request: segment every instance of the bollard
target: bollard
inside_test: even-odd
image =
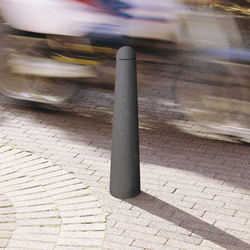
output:
[[[125,46],[118,50],[116,57],[116,66],[115,89],[113,124],[112,141],[111,160],[110,183],[110,194],[117,198],[132,198],[140,194],[140,170],[139,147],[138,113],[137,86],[136,53],[131,47]]]

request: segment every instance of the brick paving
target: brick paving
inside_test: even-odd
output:
[[[209,138],[209,134],[199,130],[202,138],[181,132],[173,126],[175,118],[194,131],[196,127],[178,112],[173,96],[172,80],[162,81],[166,76],[159,68],[158,77],[147,76],[156,81],[154,86],[139,81],[140,148],[142,193],[137,198],[121,200],[113,198],[109,193],[109,180],[112,125],[113,91],[96,89],[85,87],[76,97],[78,102],[66,104],[58,108],[36,108],[12,101],[4,97],[1,98],[1,137],[0,142],[3,146],[1,150],[7,149],[5,159],[9,164],[2,164],[0,183],[1,197],[1,209],[6,208],[4,219],[0,224],[0,228],[2,249],[89,249],[82,244],[96,244],[104,249],[179,249],[250,249],[250,216],[249,212],[250,198],[249,164],[250,158],[248,145],[233,143]],[[84,206],[86,200],[78,198],[87,196],[95,199],[89,203],[94,205],[90,210]],[[30,156],[35,166],[26,166],[15,157],[20,157],[20,161]],[[32,188],[37,195],[28,194]],[[11,162],[20,162],[15,167]],[[44,169],[39,169],[42,165],[48,166]],[[99,238],[93,242],[93,237]],[[36,207],[36,211],[29,211]],[[59,195],[56,190],[61,190]],[[152,71],[158,71],[155,67]],[[94,216],[90,214],[93,210]]]
[[[96,198],[82,182],[78,180],[71,174],[59,167],[45,160],[30,153],[3,145],[0,149],[0,174],[1,172],[0,189],[5,193],[2,195],[0,205],[1,209],[0,222],[1,228],[0,235],[1,239],[0,244],[1,248],[12,249],[69,249],[76,247],[97,249],[102,246],[105,235],[106,223],[106,219]]]
[[[60,107],[35,108],[23,103],[14,102],[4,97],[0,97],[0,163],[0,249],[18,250],[25,249],[53,249],[57,250],[102,249],[108,250],[127,249],[131,250],[154,249],[179,250],[188,249],[212,250],[219,249],[242,250],[250,249],[250,167],[249,145],[222,140],[220,136],[211,134],[189,121],[181,114],[174,94],[175,76],[181,73],[182,60],[176,55],[169,54],[167,62],[161,67],[156,64],[138,65],[140,75],[138,80],[139,102],[140,149],[142,193],[138,197],[122,200],[114,198],[109,194],[109,181],[113,102],[113,90],[98,90],[85,85],[70,103],[66,103]],[[179,124],[200,137],[184,133],[173,125]]]

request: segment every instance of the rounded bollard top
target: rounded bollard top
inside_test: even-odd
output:
[[[134,50],[131,47],[127,46],[123,46],[125,47],[121,47],[117,52],[117,55],[116,55],[118,59],[123,60],[132,60],[136,59],[136,54]]]

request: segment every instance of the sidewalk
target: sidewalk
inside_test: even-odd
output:
[[[3,145],[0,149],[0,189],[5,193],[0,195],[0,245],[1,249],[68,249],[72,247],[80,247],[83,249],[98,249],[102,246],[105,235],[106,219],[96,198],[82,182],[78,180],[71,174],[59,167],[41,158],[26,152]]]
[[[206,250],[219,249],[242,250],[250,249],[250,180],[250,158],[248,146],[196,137],[182,133],[163,123],[167,119],[157,112],[158,121],[152,114],[152,119],[141,117],[140,141],[142,194],[135,198],[122,200],[113,198],[109,193],[110,152],[112,127],[107,116],[101,116],[103,108],[98,113],[98,106],[93,109],[97,112],[88,117],[86,109],[83,116],[76,116],[66,113],[16,108],[6,105],[1,105],[1,144],[7,144],[0,149],[0,161],[1,221],[0,225],[1,249],[15,250],[40,249],[72,250],[87,249],[129,249],[133,250],[152,249],[195,249]],[[88,96],[94,91],[90,88]],[[107,92],[102,93],[107,99]],[[83,105],[89,105],[87,100]]]

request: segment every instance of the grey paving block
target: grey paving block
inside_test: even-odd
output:
[[[15,249],[46,249],[51,250],[58,246],[71,248],[72,247],[101,247],[105,236],[106,224],[106,219],[102,212],[101,207],[97,199],[85,185],[71,174],[59,167],[41,158],[28,154],[21,150],[15,150],[10,147],[2,146],[0,154],[0,161],[2,154],[4,160],[0,165],[0,171],[2,174],[0,178],[0,188],[6,196],[0,195],[0,238],[1,236],[0,248]],[[19,154],[23,156],[20,161],[15,157],[13,157],[8,161],[7,157],[16,156]],[[10,164],[6,167],[5,162],[12,162],[12,165]]]

